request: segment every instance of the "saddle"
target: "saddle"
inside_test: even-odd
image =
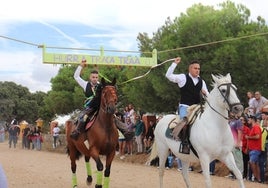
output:
[[[96,119],[98,112],[98,111],[93,112],[95,113],[90,114],[90,116],[88,118],[87,123],[86,121],[85,132],[87,130],[92,126]]]
[[[188,107],[187,112],[187,117],[181,119],[180,120],[178,116],[170,121],[168,128],[172,130],[173,137],[177,137],[177,135],[179,139],[181,139],[180,136],[181,136],[180,134],[184,127],[188,127],[192,125],[194,122],[197,116],[201,110],[201,105],[199,105],[195,104]]]

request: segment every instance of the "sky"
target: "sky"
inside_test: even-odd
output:
[[[223,0],[166,0],[162,1],[148,0],[137,0],[133,1],[123,0],[99,0],[95,1],[87,0],[48,0],[44,1],[30,0],[9,0],[1,4],[0,9],[0,81],[11,81],[17,84],[28,88],[30,92],[42,91],[47,92],[51,90],[51,85],[50,80],[57,75],[60,65],[44,64],[42,60],[42,48],[38,48],[38,45],[45,45],[49,47],[77,48],[86,49],[99,49],[102,47],[107,50],[130,51],[138,51],[137,39],[138,33],[148,33],[150,37],[159,28],[163,26],[168,17],[172,20],[176,17],[178,17],[193,5],[199,3],[212,6],[216,8],[218,4],[224,2]],[[268,9],[266,5],[266,0],[232,0],[232,2],[245,5],[251,12],[251,16],[252,20],[256,21],[257,16],[261,16],[268,22]],[[99,52],[85,51],[81,51],[82,54],[94,55]],[[119,56],[130,55],[125,52],[120,52]],[[52,53],[54,53],[53,49],[49,49]],[[67,49],[65,53],[71,53]]]

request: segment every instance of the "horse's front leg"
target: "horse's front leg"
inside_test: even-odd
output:
[[[87,178],[86,182],[87,180],[87,185],[91,185],[92,183],[92,179],[93,181],[92,176],[92,174],[91,165],[89,161],[90,159],[90,157],[85,156],[85,162],[87,173]]]
[[[211,182],[210,174],[209,169],[209,158],[207,157],[200,156],[200,162],[202,170],[202,173],[205,179],[205,182],[206,188],[210,188],[212,187]]]
[[[187,188],[190,188],[191,186],[189,179],[189,167],[190,163],[186,161],[181,160],[182,164],[182,175]]]
[[[97,171],[97,175],[95,188],[102,188],[103,172],[103,164],[100,159],[99,156],[96,158],[94,158],[96,163]]]
[[[240,188],[245,188],[245,186],[243,180],[242,175],[236,164],[232,153],[230,152],[229,151],[228,155],[224,156],[225,157],[221,159],[222,162],[226,164],[226,165],[229,169],[230,170],[233,172],[236,178],[239,182],[239,184]]]
[[[112,152],[112,153],[106,156],[106,165],[104,173],[104,188],[109,188],[110,179],[110,175],[111,165],[115,155],[115,152]]]

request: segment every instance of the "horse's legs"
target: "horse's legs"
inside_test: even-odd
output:
[[[111,165],[114,157],[115,156],[115,152],[112,152],[112,153],[106,156],[106,165],[104,173],[104,181],[103,188],[109,188],[110,176]]]
[[[87,173],[87,185],[91,185],[92,183],[92,172],[90,162],[89,164],[90,157],[85,156],[85,162]]]
[[[70,151],[71,168],[72,174],[72,186],[73,188],[77,187],[77,183],[76,168],[76,160],[75,151]]]
[[[103,175],[102,170],[103,172],[103,164],[100,159],[98,155],[97,157],[93,157],[96,163],[97,171],[97,175],[95,188],[102,188],[102,183]]]
[[[159,161],[159,174],[160,188],[163,188],[163,180],[165,165],[169,152],[169,149],[167,145],[161,142],[157,142],[157,149],[159,152],[158,151]]]
[[[182,175],[187,188],[190,188],[191,187],[189,179],[189,171],[188,171],[190,163],[182,160],[181,163],[182,161]]]
[[[205,179],[205,182],[206,188],[210,188],[212,187],[210,175],[209,168],[209,162],[210,158],[209,160],[208,156],[200,156],[200,162],[202,170],[202,173]]]
[[[222,157],[221,160],[229,169],[230,170],[233,172],[237,179],[238,179],[240,188],[244,188],[245,186],[243,180],[242,175],[235,163],[235,161],[232,153],[230,152],[229,151],[228,155]]]

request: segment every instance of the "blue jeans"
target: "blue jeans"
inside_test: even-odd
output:
[[[180,105],[179,105],[178,109],[178,113],[180,117],[181,120],[182,118],[187,116],[187,112],[188,106]]]
[[[259,162],[260,174],[261,182],[264,182],[265,178],[265,168],[266,164],[267,160],[266,162],[267,156],[267,151],[262,151],[259,157]]]
[[[216,160],[214,160],[210,163],[209,168],[209,170],[211,174],[214,174],[216,162]]]

